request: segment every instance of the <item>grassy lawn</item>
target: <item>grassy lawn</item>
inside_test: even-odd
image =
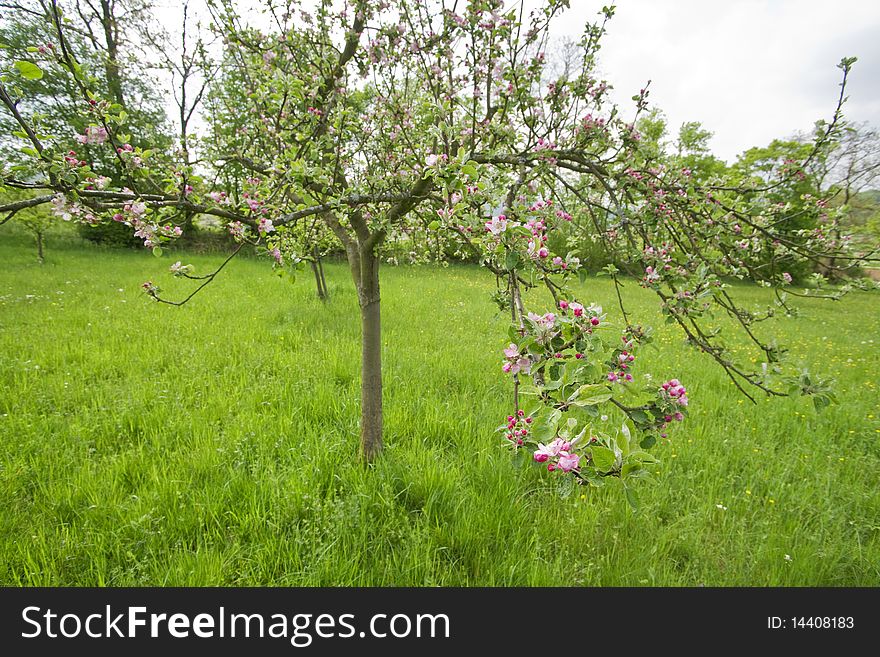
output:
[[[801,318],[764,323],[792,348],[791,359],[838,380],[838,404],[818,414],[807,399],[745,401],[709,359],[685,347],[675,330],[661,323],[655,298],[632,284],[626,286],[637,317],[658,329],[657,349],[644,351],[637,372],[682,379],[691,399],[691,416],[653,451],[663,461],[655,482],[641,487],[642,511],[634,515],[616,484],[559,497],[555,477],[535,467],[516,467],[495,429],[509,412],[510,384],[499,372],[507,320],[490,302],[494,277],[474,267],[383,269],[386,454],[369,470],[357,462],[359,323],[353,289],[343,264],[326,267],[333,299],[325,306],[315,299],[313,282],[305,274],[293,285],[274,276],[265,260],[241,259],[184,308],[157,306],[140,293],[139,283],[151,277],[171,296],[182,296],[188,285],[165,273],[172,260],[141,253],[49,246],[47,264],[38,266],[24,238],[0,236],[0,584],[20,585],[880,585],[880,431],[877,370],[880,363],[880,301],[861,292],[838,302],[804,301]],[[615,319],[618,315],[608,280],[591,278],[582,289],[582,300],[602,303]],[[760,304],[766,292],[742,285],[738,297]],[[184,257],[204,273],[220,257]]]

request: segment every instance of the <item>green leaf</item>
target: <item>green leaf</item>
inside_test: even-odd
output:
[[[595,487],[601,487],[605,485],[604,479],[596,474],[596,473],[589,469],[581,469],[581,475],[584,481]]]
[[[649,414],[642,410],[636,410],[629,413],[629,417],[633,420],[632,421],[638,425],[644,425],[653,423],[654,419],[652,415]]]
[[[634,489],[628,486],[624,486],[625,495],[628,503],[634,512],[638,512],[640,507],[640,502],[638,497]]]
[[[36,65],[31,62],[25,60],[15,61],[14,66],[19,72],[22,77],[31,80],[40,80],[43,76],[43,71]]]
[[[630,452],[632,441],[632,433],[628,424],[624,422],[621,427],[621,432],[620,439],[618,440],[618,444],[624,457]]]
[[[563,385],[563,381],[560,379],[552,380],[544,385],[543,388],[544,390],[551,391],[559,389]]]
[[[613,451],[605,447],[599,446],[594,446],[591,450],[593,463],[598,472],[609,472],[613,467],[616,459]]]
[[[648,435],[643,438],[639,444],[642,449],[648,449],[654,445],[655,445],[657,441],[656,436],[652,435]]]
[[[645,464],[654,464],[660,462],[654,456],[644,451],[635,451],[628,455],[628,460],[635,461]]]
[[[595,406],[608,401],[612,395],[603,384],[588,384],[582,386],[575,391],[569,399],[570,404],[581,407],[590,406]]]
[[[152,254],[157,257],[161,257],[163,253],[162,247],[156,246],[152,248]]]
[[[551,439],[556,435],[558,423],[562,415],[560,409],[553,409],[544,417],[538,417],[533,433],[535,439],[543,442]]]
[[[431,222],[430,222],[428,226],[429,230],[433,231],[437,230],[440,226],[441,225],[439,220],[435,220]]]
[[[556,477],[556,489],[557,494],[561,499],[565,499],[571,496],[571,495],[575,490],[576,483],[573,477]]]
[[[468,163],[461,166],[461,173],[474,177],[478,177],[478,171],[473,164]]]
[[[505,260],[505,269],[508,271],[513,271],[520,263],[521,259],[519,253],[515,251],[508,251]]]

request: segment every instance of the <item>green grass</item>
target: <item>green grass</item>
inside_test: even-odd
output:
[[[326,306],[314,299],[312,282],[305,276],[294,285],[274,277],[265,261],[234,260],[226,273],[184,308],[157,306],[140,293],[139,284],[150,277],[178,297],[188,285],[165,274],[171,260],[138,253],[49,245],[47,264],[38,266],[24,238],[0,236],[0,584],[20,585],[880,585],[880,432],[877,383],[880,337],[878,299],[857,293],[837,303],[810,300],[798,320],[780,318],[772,327],[792,349],[792,359],[838,380],[839,404],[818,414],[807,399],[745,402],[712,362],[683,345],[678,335],[660,322],[655,299],[633,284],[627,286],[636,315],[658,327],[657,351],[643,351],[640,371],[683,379],[692,398],[691,416],[654,450],[663,463],[654,483],[641,487],[642,511],[634,515],[616,484],[560,498],[554,477],[536,467],[516,467],[494,431],[509,411],[510,386],[499,371],[507,319],[488,301],[495,280],[476,267],[383,269],[386,453],[371,469],[357,463],[359,325],[352,285],[342,264],[326,267],[333,298]],[[587,280],[582,297],[613,308],[613,290],[604,279]],[[757,303],[765,293],[743,285],[737,295]],[[218,257],[185,257],[205,272]]]

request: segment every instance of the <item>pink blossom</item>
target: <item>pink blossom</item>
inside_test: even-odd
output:
[[[541,454],[545,456],[543,460],[547,460],[547,458],[558,456],[563,449],[563,445],[564,441],[560,438],[555,438],[549,445],[545,445],[539,442],[538,450],[535,451],[535,455]]]
[[[557,462],[558,468],[565,472],[569,472],[578,469],[579,467],[580,456],[573,453],[564,452],[560,454]]]
[[[530,320],[536,324],[538,328],[545,329],[551,329],[554,327],[556,320],[555,314],[551,313],[547,313],[542,316],[540,316],[530,311],[527,316],[529,320]]]
[[[227,224],[228,229],[230,234],[237,240],[243,238],[245,233],[245,226],[242,222],[238,221],[234,221]]]
[[[686,388],[675,378],[661,384],[661,392],[666,398],[680,406],[686,407],[689,404],[686,392]]]
[[[505,232],[508,226],[508,223],[505,215],[500,215],[493,218],[485,223],[486,230],[492,234],[498,236]]]
[[[517,374],[521,371],[525,374],[530,373],[532,362],[528,355],[521,354],[516,344],[510,343],[509,347],[504,349],[504,354],[507,360],[502,366],[502,370],[506,373]]]
[[[259,220],[258,229],[261,235],[264,235],[275,231],[272,220],[264,217]]]
[[[177,261],[169,267],[170,272],[176,276],[179,276],[187,274],[192,270],[192,265],[182,265],[181,261]]]
[[[108,138],[108,131],[102,126],[88,126],[86,129],[84,134],[77,137],[77,142],[84,144],[89,144],[100,145],[106,142]]]
[[[145,203],[141,201],[130,203],[124,204],[124,210],[132,214],[135,219],[140,218],[146,213],[147,207]]]

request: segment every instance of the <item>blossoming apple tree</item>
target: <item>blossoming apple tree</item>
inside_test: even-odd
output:
[[[832,397],[826,384],[805,377],[783,380],[782,348],[759,340],[753,325],[790,306],[791,279],[783,263],[825,261],[832,254],[848,267],[871,255],[849,253],[836,236],[837,217],[820,198],[769,204],[767,192],[797,172],[797,164],[774,180],[744,188],[721,179],[696,182],[690,172],[642,145],[635,122],[648,105],[648,90],[639,90],[627,112],[608,103],[608,83],[596,77],[595,62],[610,7],[582,34],[578,66],[552,77],[545,52],[567,1],[550,0],[528,14],[520,3],[507,10],[501,0],[318,3],[312,12],[295,0],[264,0],[271,29],[249,27],[229,0],[211,1],[213,28],[222,39],[221,71],[210,91],[202,168],[130,146],[124,118],[110,102],[97,96],[67,42],[58,1],[51,5],[59,46],[4,74],[0,100],[17,122],[26,160],[4,171],[4,184],[32,190],[35,196],[0,208],[7,213],[49,202],[60,217],[83,222],[124,222],[155,251],[179,234],[183,215],[204,214],[220,218],[239,243],[260,245],[276,268],[309,256],[322,235],[332,235],[345,252],[359,302],[362,337],[361,454],[368,462],[382,450],[382,405],[380,251],[387,237],[430,214],[429,228],[477,257],[502,283],[495,300],[511,317],[510,333],[499,341],[499,372],[513,384],[510,412],[500,431],[505,443],[557,474],[599,486],[609,476],[629,482],[645,475],[651,445],[688,414],[687,383],[674,379],[654,384],[640,372],[641,350],[652,334],[627,311],[621,290],[625,276],[656,293],[668,321],[678,326],[692,345],[717,363],[745,395],[811,393],[821,405]],[[78,153],[57,150],[34,117],[19,111],[16,76],[33,77],[42,67],[64,72],[81,91],[83,112],[91,121],[81,139],[112,152],[127,172],[123,184],[110,188]],[[586,231],[602,243],[616,265],[608,268],[618,292],[620,318],[576,295],[572,283],[583,279],[581,264],[566,248],[567,240]],[[754,344],[766,366],[756,372],[746,368],[725,348],[714,317],[719,312],[732,317]],[[747,275],[775,292],[777,304],[761,314],[740,308],[724,280]],[[228,259],[216,271],[198,277],[189,265],[174,263],[172,274],[194,279],[194,292],[181,302],[165,299],[157,283],[146,282],[145,291],[159,302],[183,304],[221,272]],[[806,159],[814,157],[833,140],[840,115],[840,104]],[[780,232],[776,229],[794,215],[811,218],[807,230]],[[600,415],[619,418],[616,431],[601,430]],[[542,303],[529,289],[545,288]],[[852,61],[841,63],[845,79]]]

